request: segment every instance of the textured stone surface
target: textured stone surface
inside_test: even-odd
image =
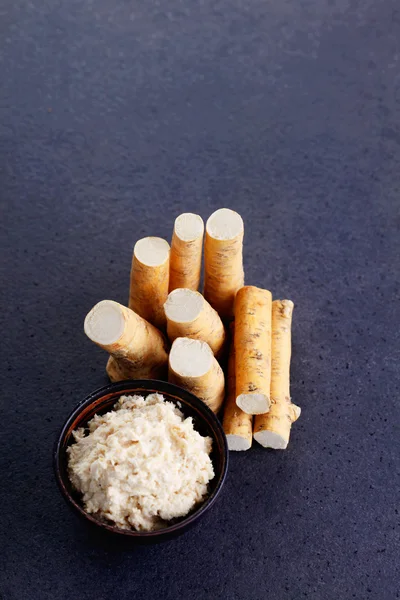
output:
[[[396,0],[172,0],[168,2],[108,0],[3,0],[0,9],[0,69],[1,329],[2,333],[1,522],[0,596],[3,600],[218,599],[235,600],[366,599],[392,600],[400,595],[394,570],[399,551],[399,429],[399,425],[400,89],[400,11]],[[105,382],[105,356],[85,338],[82,328],[85,313],[101,298],[127,302],[131,253],[134,241],[143,235],[170,236],[174,218],[182,211],[199,211],[204,218],[220,205],[239,210],[246,221],[245,260],[247,282],[271,288],[276,297],[291,297],[295,303],[292,396],[304,412],[294,427],[289,451],[272,453],[255,446],[249,453],[233,455],[224,495],[198,528],[164,546],[126,550],[87,536],[58,494],[51,469],[52,443],[66,415],[82,397]]]

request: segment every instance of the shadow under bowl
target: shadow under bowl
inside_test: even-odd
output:
[[[201,518],[213,505],[223,486],[227,472],[229,456],[225,434],[217,417],[200,399],[180,387],[166,382],[153,380],[127,380],[108,385],[91,393],[74,409],[64,424],[56,441],[54,453],[54,469],[57,482],[64,499],[73,510],[88,523],[102,530],[140,543],[154,543],[170,539],[184,532]],[[139,395],[146,396],[152,393],[158,393],[163,395],[165,399],[178,405],[185,417],[192,417],[195,430],[203,436],[210,436],[213,441],[211,457],[215,474],[214,478],[210,481],[208,497],[186,516],[173,521],[163,529],[152,531],[139,531],[128,529],[121,529],[86,512],[83,507],[80,494],[73,487],[68,476],[68,461],[67,448],[75,442],[71,432],[80,427],[85,427],[88,421],[96,414],[103,414],[110,411],[121,395]]]

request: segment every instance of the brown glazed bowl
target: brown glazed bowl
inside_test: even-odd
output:
[[[226,439],[221,425],[217,417],[200,399],[183,389],[167,382],[152,380],[127,380],[108,385],[93,392],[76,407],[67,419],[56,441],[54,453],[54,469],[57,482],[63,496],[70,507],[89,524],[106,532],[142,543],[151,543],[163,541],[181,534],[201,518],[213,505],[222,488],[226,477],[228,465],[228,451]],[[175,520],[164,529],[147,532],[121,529],[98,519],[84,511],[79,493],[74,490],[69,480],[67,469],[67,447],[74,443],[72,431],[83,426],[96,414],[103,414],[111,410],[121,395],[137,394],[145,396],[155,392],[160,393],[169,401],[180,404],[180,409],[186,417],[192,417],[195,429],[202,435],[210,436],[213,441],[211,458],[216,476],[209,482],[209,494],[206,500],[185,517]]]

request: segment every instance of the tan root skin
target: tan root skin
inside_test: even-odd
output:
[[[185,338],[177,338],[172,345],[169,360],[169,381],[182,387],[197,396],[207,404],[211,410],[216,413],[220,410],[224,397],[224,376],[221,368],[214,356],[208,344],[202,341]]]
[[[177,337],[184,337],[203,341],[207,342],[216,357],[219,358],[223,352],[226,338],[226,334],[224,326],[218,314],[204,298],[199,292],[186,289],[176,289],[170,293],[164,307],[167,320],[167,331],[169,339],[172,343]]]
[[[223,428],[227,438],[228,446],[229,450],[236,451],[242,451],[250,449],[252,442],[252,425],[253,417],[243,412],[236,404],[236,387],[235,364],[234,326],[232,323],[231,328],[231,344],[228,365],[227,386],[227,392],[224,405]]]
[[[161,379],[166,377],[168,361],[168,346],[163,334],[152,325],[128,308],[123,306],[116,302],[104,300],[93,307],[86,317],[84,325],[84,330],[89,339],[112,355],[107,364],[107,373],[112,381],[134,378],[150,378]]]
[[[190,213],[184,213],[175,220],[174,230],[171,245],[169,290],[170,292],[178,288],[186,288],[192,290],[197,291],[200,283],[202,251],[204,230],[204,224],[202,218],[198,215]]]
[[[290,401],[290,370],[291,348],[291,328],[293,304],[290,300],[277,300],[272,303],[272,360],[271,383],[271,406],[268,413],[255,417],[253,438],[263,446],[276,449],[286,449],[289,440],[291,425],[300,415],[301,409]]]
[[[243,221],[239,214],[229,209],[223,208],[213,213],[207,221],[204,252],[205,260],[205,275],[204,296],[224,321],[233,318],[235,296],[237,292],[244,284],[243,257],[243,238],[244,232]]]
[[[236,360],[236,404],[245,412],[249,414],[262,414],[268,411],[270,406],[271,352],[271,310],[272,299],[271,292],[252,286],[244,286],[237,294],[235,304],[235,338]]]
[[[169,279],[170,249],[168,242],[160,238],[148,237],[140,240],[136,243],[133,252],[130,283],[130,291],[129,308],[158,328],[164,329],[166,324],[163,306],[168,296]]]

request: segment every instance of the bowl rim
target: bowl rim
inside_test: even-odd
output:
[[[57,483],[62,495],[69,505],[82,516],[89,521],[102,529],[116,534],[133,538],[153,538],[173,534],[197,521],[215,502],[226,480],[229,461],[229,452],[226,437],[221,422],[209,407],[195,395],[179,386],[162,380],[146,379],[132,379],[111,383],[95,390],[89,394],[74,407],[64,422],[56,437],[53,452],[53,469]],[[120,391],[122,396],[126,387],[132,387],[141,388],[145,391],[156,393],[169,394],[167,387],[170,391],[172,396],[179,397],[183,395],[193,406],[206,413],[213,423],[222,443],[223,453],[223,461],[222,470],[216,487],[201,506],[187,517],[172,525],[164,528],[152,531],[138,531],[131,529],[122,529],[97,519],[85,511],[74,499],[69,492],[65,484],[60,468],[63,441],[72,421],[77,417],[82,410],[96,400],[100,400],[102,396]],[[164,389],[164,393],[156,389],[160,385]]]

